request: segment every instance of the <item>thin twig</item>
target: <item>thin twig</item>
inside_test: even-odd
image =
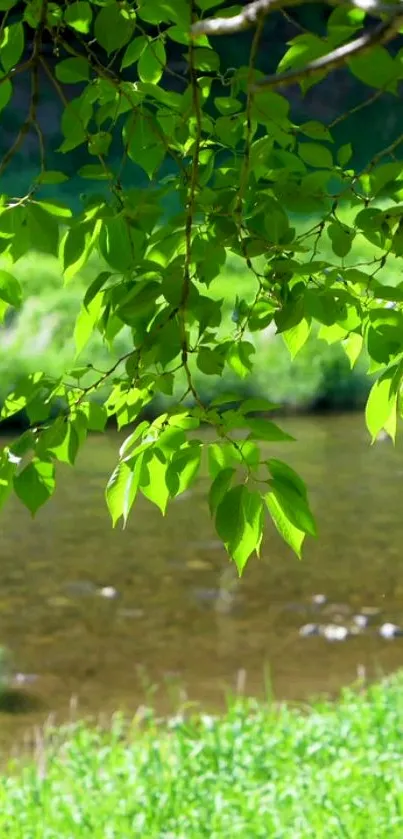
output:
[[[195,63],[195,48],[191,41],[189,48],[189,68],[193,108],[195,117],[196,133],[193,144],[191,169],[187,197],[185,231],[185,255],[182,292],[179,310],[179,317],[182,335],[182,349],[181,358],[189,389],[197,403],[202,407],[203,406],[192,381],[191,373],[188,363],[188,355],[189,351],[186,327],[186,309],[191,287],[191,278],[190,269],[192,258],[192,235],[196,193],[198,178],[199,160],[201,145],[202,123],[202,117],[200,101],[200,94]],[[195,6],[193,0],[191,0],[191,11],[192,21],[195,17]]]

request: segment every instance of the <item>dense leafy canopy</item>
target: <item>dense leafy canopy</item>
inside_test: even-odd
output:
[[[396,158],[403,136],[398,136],[359,172],[353,168],[351,144],[336,145],[332,126],[314,120],[295,124],[286,92],[255,85],[264,75],[256,68],[262,25],[253,34],[249,65],[222,69],[216,39],[190,35],[192,23],[210,14],[232,15],[240,10],[217,0],[75,0],[58,4],[44,0],[1,0],[0,61],[0,110],[12,103],[16,73],[28,73],[32,82],[29,112],[0,167],[2,175],[29,133],[37,137],[38,173],[27,195],[0,195],[0,300],[0,317],[21,306],[22,292],[12,267],[29,249],[59,256],[67,284],[97,252],[103,269],[86,290],[74,334],[78,362],[65,378],[55,382],[38,370],[8,396],[1,415],[4,420],[25,409],[31,427],[0,455],[0,502],[13,491],[33,513],[52,495],[56,478],[55,462],[73,464],[90,431],[103,431],[110,419],[128,430],[105,494],[113,522],[126,521],[139,491],[164,513],[169,501],[190,488],[206,462],[211,480],[208,501],[218,534],[241,572],[251,553],[259,552],[266,515],[299,556],[305,535],[317,532],[303,481],[286,463],[262,452],[260,446],[292,439],[269,416],[274,406],[264,400],[247,400],[239,406],[230,393],[204,405],[193,382],[196,367],[206,376],[220,376],[227,365],[237,376],[247,378],[253,368],[254,334],[275,326],[294,358],[314,328],[326,342],[341,342],[353,366],[363,350],[370,359],[369,372],[378,374],[367,403],[366,422],[373,440],[382,429],[395,438],[403,370],[403,282],[385,287],[376,276],[388,259],[403,256],[403,167]],[[328,17],[326,42],[310,32],[299,33],[285,48],[279,70],[295,69],[352,39],[366,20],[364,10],[338,4]],[[384,89],[396,94],[403,72],[402,56],[379,45],[349,61],[349,71],[372,89],[368,101]],[[230,321],[213,289],[229,251],[242,258],[255,283],[255,300],[246,304],[241,289]],[[48,168],[46,140],[38,115],[42,80],[51,81],[63,107],[59,169]],[[86,344],[96,329],[112,352],[116,337],[126,327],[132,332],[132,350],[104,370],[96,372],[86,359]],[[84,147],[89,161],[78,170],[84,184],[79,213],[48,193],[68,179],[63,162]],[[144,419],[144,409],[158,393],[170,397],[169,408],[153,421]],[[364,239],[375,247],[373,260],[354,265],[354,246]],[[173,43],[182,50],[184,72],[172,69],[168,57]],[[300,79],[303,91],[322,80],[324,72]],[[149,181],[146,188],[128,186],[140,170]],[[331,244],[331,260],[320,253],[323,240]],[[301,217],[312,220],[302,228],[294,221]],[[198,433],[206,424],[212,432],[207,438]]]

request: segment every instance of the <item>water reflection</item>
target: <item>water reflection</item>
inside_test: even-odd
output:
[[[371,625],[353,634],[353,616],[373,616],[377,627],[387,623],[403,626],[403,577],[401,495],[403,484],[402,452],[382,443],[370,448],[362,416],[290,419],[284,423],[299,443],[270,448],[270,455],[286,458],[307,480],[320,529],[320,541],[309,540],[303,562],[298,562],[272,531],[266,537],[261,560],[252,561],[240,582],[215,537],[204,496],[203,482],[181,502],[173,505],[166,519],[144,499],[137,504],[126,531],[112,531],[103,500],[105,480],[114,466],[119,443],[115,436],[90,438],[75,470],[64,469],[54,500],[33,521],[16,501],[3,512],[1,542],[0,642],[12,648],[18,671],[39,676],[33,684],[16,686],[34,696],[38,706],[26,708],[25,719],[3,712],[2,738],[19,736],[23,726],[43,718],[45,712],[67,713],[71,695],[78,695],[81,712],[134,708],[144,700],[144,672],[149,684],[175,678],[186,687],[191,699],[202,699],[210,708],[222,702],[225,691],[245,682],[247,691],[263,694],[265,668],[269,667],[275,695],[292,699],[333,692],[365,669],[370,676],[403,665],[403,639],[382,637]],[[299,633],[302,625],[322,623],[334,627],[348,626],[349,640],[330,644],[320,631],[307,638]],[[163,711],[169,704],[169,692],[163,687],[154,698]]]

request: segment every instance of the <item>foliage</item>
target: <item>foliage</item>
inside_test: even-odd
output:
[[[308,839],[313,835],[328,839],[364,839],[372,835],[384,839],[400,839],[403,827],[402,804],[402,674],[388,682],[373,686],[366,692],[346,691],[338,704],[318,703],[307,711],[237,699],[221,717],[199,716],[176,716],[165,726],[151,712],[145,724],[128,724],[117,716],[109,731],[93,730],[84,724],[46,733],[38,749],[38,764],[31,763],[0,777],[0,829],[2,837],[57,839],[96,839],[134,835],[152,837],[177,837],[219,839],[228,836],[262,839],[268,837]]]
[[[352,370],[342,346],[337,343],[329,345],[313,332],[297,357],[293,361],[281,336],[270,332],[250,336],[256,348],[252,373],[244,380],[228,369],[220,376],[206,376],[193,364],[192,376],[197,392],[204,403],[208,404],[222,393],[233,392],[238,398],[266,396],[285,410],[314,410],[318,408],[355,408],[364,405],[371,381],[366,375],[366,360],[364,356]],[[100,271],[100,261],[94,257],[70,284],[64,286],[57,258],[34,254],[29,254],[19,260],[13,270],[23,289],[21,308],[10,317],[6,327],[0,334],[0,409],[11,389],[15,389],[23,378],[39,369],[54,378],[62,376],[73,366],[75,353],[73,337],[74,323],[79,311],[85,289]],[[242,260],[234,257],[228,259],[214,285],[214,297],[223,298],[229,325],[237,290],[241,289],[244,296],[253,298],[253,281],[245,270]],[[87,360],[95,370],[100,370],[130,350],[133,341],[128,327],[115,339],[112,356],[98,332],[94,332],[85,352]],[[147,414],[152,418],[170,405],[175,395],[160,394],[150,404]],[[9,426],[14,429],[19,426],[25,427],[27,419],[24,413],[10,417]],[[180,396],[185,387],[184,373],[175,385],[175,393]],[[94,392],[94,399],[101,402],[109,390]]]
[[[85,290],[74,330],[76,361],[66,376],[55,378],[37,369],[18,384],[5,401],[1,417],[6,420],[25,408],[32,427],[0,455],[0,500],[5,501],[12,489],[33,514],[54,492],[57,461],[73,464],[89,432],[103,430],[110,419],[129,429],[105,493],[113,521],[125,523],[139,491],[165,512],[168,503],[196,481],[202,457],[208,458],[211,480],[209,503],[218,534],[241,572],[251,553],[259,551],[267,514],[298,555],[305,536],[317,533],[303,481],[282,461],[262,460],[258,441],[291,441],[269,414],[275,406],[266,399],[246,399],[235,411],[233,394],[222,394],[207,405],[197,390],[195,368],[205,376],[221,376],[227,371],[246,382],[254,369],[255,345],[250,338],[271,328],[281,335],[293,360],[316,328],[324,341],[342,343],[352,366],[366,349],[376,379],[365,413],[373,440],[383,428],[395,439],[403,367],[402,283],[383,285],[379,273],[388,260],[402,257],[402,167],[395,157],[403,138],[398,136],[360,171],[353,171],[351,145],[336,147],[330,126],[308,120],[296,125],[286,96],[259,85],[263,75],[256,69],[262,25],[255,27],[248,67],[222,68],[212,38],[190,36],[191,25],[214,6],[204,0],[157,0],[51,3],[46,0],[29,0],[22,9],[11,0],[5,0],[0,42],[0,109],[12,102],[15,74],[29,73],[32,89],[29,113],[0,165],[2,175],[28,135],[36,136],[39,168],[27,195],[2,195],[0,206],[0,252],[7,265],[0,270],[0,316],[21,308],[23,294],[15,266],[30,249],[59,258],[67,289],[95,253],[105,264]],[[288,73],[349,41],[366,20],[363,10],[339,6],[328,16],[326,48],[317,36],[299,34],[287,48],[279,67]],[[395,93],[403,72],[401,60],[377,44],[370,55],[351,57],[350,72],[370,87]],[[46,75],[63,104],[59,169],[48,169],[43,130],[39,116],[41,81]],[[213,293],[229,252],[241,258],[254,286],[252,299],[244,299],[240,287],[229,322],[224,299]],[[79,213],[46,192],[67,179],[63,163],[85,148],[89,161],[77,173],[88,186]],[[94,372],[85,353],[95,330],[100,336],[111,359],[101,373]],[[175,397],[171,406],[153,421],[137,421],[151,401],[160,395]],[[172,41],[183,45],[184,75],[171,68],[168,56]],[[149,180],[149,188],[122,187],[123,175],[140,170]],[[363,239],[373,247],[374,256],[361,264],[356,257]],[[216,441],[205,443],[197,432],[205,424],[216,431]],[[123,333],[130,335],[131,347],[116,359],[116,348]],[[295,214],[316,215],[301,233],[294,222]],[[323,71],[300,79],[304,91],[323,77]],[[106,389],[107,395],[100,404],[91,398]],[[331,246],[331,255],[322,253],[323,240]],[[120,145],[119,163],[110,150]]]

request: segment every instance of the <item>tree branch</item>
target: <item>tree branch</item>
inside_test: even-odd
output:
[[[302,5],[306,0],[255,0],[246,6],[239,14],[226,18],[212,18],[196,22],[191,28],[191,34],[195,36],[203,34],[208,36],[233,34],[244,30],[256,25],[259,20],[273,11],[281,10],[285,7]],[[374,16],[385,14],[392,15],[396,10],[396,4],[379,2],[375,0],[354,0],[350,3],[346,3],[341,0],[325,0],[331,5],[351,5],[364,11]],[[403,6],[401,0],[398,1],[397,6]],[[313,0],[313,2],[323,2],[323,0]]]
[[[302,68],[289,70],[282,73],[268,76],[255,83],[254,90],[270,87],[278,87],[300,81],[319,72],[328,72],[344,64],[350,59],[366,52],[375,46],[387,43],[395,37],[403,23],[403,13],[396,14],[390,19],[380,24],[374,30],[365,32],[357,38],[337,48],[326,55],[312,61]]]

